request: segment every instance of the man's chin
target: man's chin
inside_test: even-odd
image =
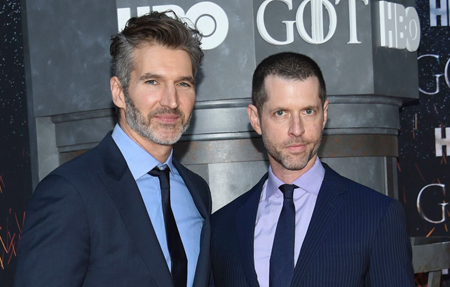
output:
[[[307,166],[307,162],[306,164],[283,164],[283,166],[286,170],[297,171],[302,170]]]
[[[157,136],[149,139],[151,140],[158,144],[165,145],[172,145],[176,143],[181,137],[181,135],[177,134],[178,135],[171,136],[167,136],[167,135],[163,137]]]
[[[282,161],[282,165],[285,169],[293,171],[299,170],[303,170],[304,168],[308,166],[308,165],[313,159],[313,157],[306,159],[304,156],[299,159],[299,155],[295,156],[285,157]],[[301,153],[299,154],[305,154],[303,153],[305,152]]]

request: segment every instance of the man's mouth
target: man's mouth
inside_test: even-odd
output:
[[[172,114],[160,114],[156,115],[152,118],[156,119],[161,122],[167,124],[172,124],[176,123],[179,119],[180,118],[176,115]]]

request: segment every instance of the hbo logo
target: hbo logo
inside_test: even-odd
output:
[[[380,1],[379,4],[380,26],[380,34],[381,46],[386,47],[400,49],[406,49],[411,52],[416,51],[418,48],[420,41],[420,24],[419,17],[415,8],[411,7],[406,8],[400,4],[393,3],[384,1]]]
[[[216,4],[208,1],[201,2],[194,5],[186,12],[180,7],[176,5],[156,5],[151,7],[153,11],[163,12],[167,10],[172,10],[181,18],[187,18],[192,22],[187,24],[192,24],[203,34],[202,45],[202,49],[207,50],[213,49],[220,45],[225,39],[228,33],[229,25],[228,17],[223,9]],[[124,28],[126,23],[131,16],[130,8],[120,8],[117,10],[118,20],[118,27],[120,32]],[[137,8],[137,16],[140,16],[150,12],[150,6],[142,6]]]

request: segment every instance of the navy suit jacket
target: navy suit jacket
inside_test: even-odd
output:
[[[149,286],[169,287],[173,285],[168,267],[137,185],[120,151],[109,133],[98,146],[75,159],[59,167],[44,179],[36,189],[27,211],[23,232],[19,244],[17,269],[14,287],[49,287],[56,286],[73,287]],[[211,200],[209,188],[202,178],[187,169],[174,159],[173,163],[179,172],[191,194],[198,210],[204,219],[201,237],[199,258],[193,285],[199,287],[208,286],[210,270],[210,222]]]
[[[384,287],[415,287],[411,258],[411,245],[406,230],[403,208],[399,202],[341,176],[324,164],[325,175],[307,233],[297,261],[291,286],[320,287],[357,287],[361,286]],[[253,243],[257,209],[263,185],[267,178],[267,173],[255,187],[212,215],[212,269],[215,286],[239,287],[250,286],[255,287],[259,286],[254,266]]]

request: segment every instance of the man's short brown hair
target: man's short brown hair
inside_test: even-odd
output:
[[[269,56],[258,65],[253,75],[252,86],[252,103],[257,107],[259,115],[261,115],[263,105],[267,100],[267,93],[265,89],[265,79],[269,76],[276,76],[290,80],[298,80],[302,81],[315,76],[319,82],[319,97],[323,106],[326,100],[326,88],[324,79],[321,71],[316,62],[307,56],[302,54],[290,52],[284,52]]]

